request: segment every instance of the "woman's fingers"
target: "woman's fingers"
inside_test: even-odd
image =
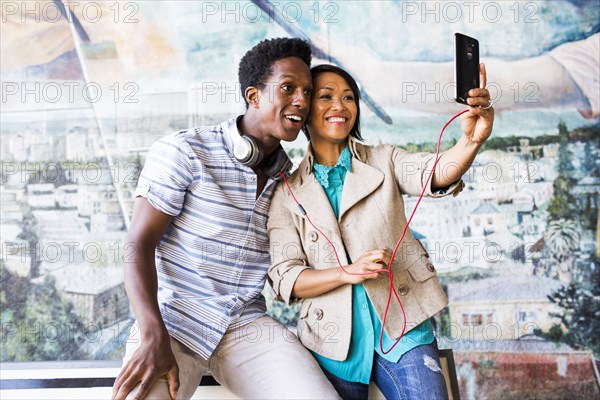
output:
[[[481,63],[479,64],[480,82],[480,86],[481,88],[485,88],[486,87],[487,79],[487,75],[486,71],[485,64]]]
[[[374,249],[376,250],[371,250],[364,253],[361,257],[362,258],[364,257],[370,261],[375,262],[382,262],[386,264],[388,264],[391,259],[391,253],[389,249]]]

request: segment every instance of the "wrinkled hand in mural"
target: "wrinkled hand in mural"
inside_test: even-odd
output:
[[[600,32],[585,39],[561,44],[552,50],[538,56],[510,61],[491,57],[482,57],[489,71],[493,72],[494,80],[487,83],[496,110],[500,112],[532,109],[575,108],[584,117],[590,119],[600,116]],[[312,36],[313,44],[327,51],[330,56],[341,62],[380,105],[412,109],[417,111],[441,113],[455,113],[459,106],[453,101],[453,62],[385,61],[363,46],[350,45],[338,40],[327,40],[320,36]],[[521,90],[514,90],[516,84]],[[360,53],[360,62],[356,59]],[[315,65],[321,63],[317,59]]]

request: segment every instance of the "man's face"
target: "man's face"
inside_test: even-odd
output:
[[[295,140],[308,115],[312,90],[312,81],[309,68],[299,57],[288,57],[276,61],[272,67],[272,72],[265,82],[265,87],[258,91],[258,110],[260,118],[261,133],[280,140],[289,141]]]

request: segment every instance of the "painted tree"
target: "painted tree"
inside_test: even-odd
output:
[[[33,214],[30,207],[27,205],[23,205],[22,208],[23,214],[22,219],[20,224],[21,230],[17,238],[27,242],[31,259],[31,265],[29,275],[29,279],[33,279],[38,277],[40,273],[40,269],[41,261],[37,249],[39,243],[37,220]]]
[[[549,250],[551,255],[558,263],[556,268],[547,272],[547,276],[558,279],[564,282],[569,282],[574,272],[575,258],[573,252],[579,249],[580,237],[580,229],[578,225],[575,221],[566,219],[561,219],[550,222],[544,236],[545,243]]]
[[[565,124],[561,121],[558,126],[559,134],[558,165],[557,163],[558,175],[553,184],[554,194],[548,209],[550,220],[569,219],[575,218],[577,214],[577,203],[576,198],[572,193],[572,189],[576,183],[574,176],[575,169],[571,161],[572,155],[568,148],[569,137],[569,133]]]
[[[598,214],[598,193],[582,193],[578,199],[578,206],[581,211],[579,214],[581,225],[583,229],[593,230],[596,229]],[[584,146],[584,153],[581,167],[583,175],[586,177],[600,177],[600,165],[597,161],[598,155],[597,143],[595,150],[591,139],[589,139]]]
[[[582,163],[582,168],[585,175],[597,176],[598,172],[600,172],[597,163],[597,154],[593,150],[591,142],[587,141],[584,146],[584,157]]]
[[[561,323],[553,325],[549,332],[535,331],[540,335],[555,342],[565,343],[576,349],[588,349],[592,351],[596,360],[600,359],[600,320],[600,266],[598,258],[593,258],[590,266],[567,285],[548,296],[549,300],[562,308],[561,312],[550,314],[554,317],[558,317]]]
[[[569,138],[569,131],[562,120],[558,125],[559,138],[558,161],[557,165],[558,175],[553,184],[554,193],[548,209],[549,220],[544,237],[544,242],[546,246],[546,254],[557,262],[545,262],[546,267],[545,275],[565,282],[569,282],[574,272],[575,258],[572,252],[579,248],[580,234],[579,214],[576,197],[572,193],[576,180],[574,179],[575,169],[571,160],[572,155],[568,148]]]
[[[544,237],[545,251],[549,256],[548,260],[552,260],[556,263],[554,269],[545,271],[549,275],[562,280],[566,285],[550,295],[549,300],[560,308],[560,312],[550,314],[561,321],[545,333],[537,329],[536,333],[550,340],[567,344],[577,349],[591,349],[596,359],[600,358],[600,290],[600,267],[597,256],[591,255],[591,260],[582,259],[579,270],[575,268],[576,255],[581,237],[582,226],[591,225],[582,220],[582,215],[590,212],[572,193],[576,182],[574,178],[576,172],[571,161],[571,155],[568,149],[569,133],[562,121],[559,126],[558,176],[554,183],[554,195],[549,208],[549,221]],[[582,162],[582,175],[593,176],[591,169],[594,163],[589,156],[593,153],[589,142],[584,151],[589,159]]]
[[[89,357],[79,349],[85,338],[85,329],[77,316],[73,313],[71,304],[63,299],[57,290],[53,279],[47,276],[40,283],[34,283],[25,278],[20,277],[12,273],[0,264],[1,286],[0,291],[2,350],[0,357],[1,361],[44,361],[85,359]]]

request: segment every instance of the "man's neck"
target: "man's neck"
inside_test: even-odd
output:
[[[265,152],[265,160],[279,147],[280,140],[275,138],[269,133],[264,131],[259,119],[254,117],[247,112],[242,118],[237,121],[238,130],[242,135],[250,136],[258,142],[259,142]]]

